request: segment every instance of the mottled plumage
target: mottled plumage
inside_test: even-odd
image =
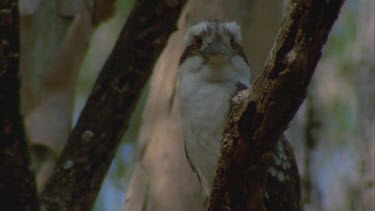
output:
[[[250,71],[247,59],[241,47],[241,34],[240,27],[233,22],[205,21],[194,26],[187,31],[184,41],[186,47],[180,59],[178,71],[179,79],[178,93],[180,108],[184,143],[186,156],[189,164],[201,183],[204,193],[208,197],[211,191],[211,187],[216,171],[220,150],[222,134],[230,107],[231,98],[240,90],[250,86]],[[279,150],[275,150],[274,160],[270,167],[267,182],[266,207],[270,210],[294,210],[295,204],[299,204],[300,198],[298,173],[293,153],[287,141],[283,139],[278,144]]]

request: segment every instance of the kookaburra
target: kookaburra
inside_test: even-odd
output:
[[[180,59],[178,71],[179,80],[178,93],[184,144],[187,159],[192,169],[196,173],[203,190],[204,196],[209,197],[218,162],[223,131],[231,104],[231,100],[239,90],[249,87],[251,74],[248,62],[241,46],[241,31],[239,26],[234,22],[215,21],[204,21],[191,27],[187,32],[184,38],[185,49]],[[265,197],[271,200],[280,196],[284,201],[295,200],[290,206],[286,204],[266,206],[271,209],[282,210],[297,210],[293,207],[298,206],[300,198],[298,173],[293,154],[285,138],[281,138],[275,150],[274,159],[269,169],[267,184],[276,188],[274,192],[266,192]]]

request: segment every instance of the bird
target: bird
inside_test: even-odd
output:
[[[240,26],[234,22],[229,22],[217,20],[205,20],[187,29],[183,40],[185,48],[179,60],[177,93],[181,118],[181,126],[185,153],[188,163],[195,174],[202,188],[203,195],[208,199],[210,195],[220,153],[221,139],[231,105],[231,100],[239,91],[249,88],[252,75],[247,58],[241,45],[242,38]],[[291,147],[284,135],[277,143],[273,159],[268,169],[265,197],[267,210],[298,210],[301,206],[301,197],[298,170],[294,155]]]

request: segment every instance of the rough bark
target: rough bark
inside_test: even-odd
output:
[[[263,64],[270,49],[281,20],[281,1],[275,0],[236,0],[232,1],[222,0],[210,0],[206,1],[190,0],[179,22],[179,31],[172,35],[165,50],[159,59],[154,71],[150,86],[150,92],[143,116],[142,125],[136,150],[135,165],[126,195],[124,210],[129,211],[139,211],[143,209],[154,211],[191,211],[204,210],[204,198],[197,178],[191,170],[186,159],[183,147],[177,99],[175,95],[176,89],[178,60],[184,48],[182,44],[184,34],[187,28],[203,20],[213,18],[231,21],[235,21],[241,26],[244,39],[242,44],[248,57],[253,72],[257,71]],[[262,12],[267,9],[267,13]]]
[[[113,157],[122,135],[127,126],[131,113],[145,83],[151,74],[154,63],[166,44],[168,37],[176,28],[176,23],[185,1],[164,1],[138,0],[135,5],[126,23],[110,56],[104,66],[76,125],[69,137],[67,144],[62,153],[41,197],[42,206],[47,210],[89,210],[92,206],[106,172]]]
[[[38,210],[38,202],[33,174],[30,170],[29,165],[29,158],[22,120],[20,113],[20,97],[19,93],[20,83],[18,78],[20,49],[19,48],[19,17],[17,5],[17,0],[6,0],[0,2],[0,202],[2,209],[11,210]]]
[[[277,139],[287,127],[305,97],[306,89],[313,74],[317,63],[321,56],[321,50],[326,41],[331,28],[339,13],[343,0],[320,1],[312,0],[295,0],[291,2],[287,16],[284,20],[273,48],[262,72],[256,79],[252,88],[240,93],[233,99],[232,108],[224,133],[219,164],[210,201],[209,210],[265,210],[264,200],[265,196],[265,184],[268,166],[273,154]]]

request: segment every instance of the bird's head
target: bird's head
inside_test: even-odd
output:
[[[223,22],[214,20],[212,21],[204,21],[198,24],[191,27],[187,32],[184,38],[185,50],[183,54],[180,59],[180,65],[189,57],[195,56],[199,56],[203,59],[203,63],[208,64],[215,65],[219,65],[226,62],[230,62],[230,59],[234,56],[238,56],[242,58],[247,65],[246,57],[244,54],[240,44],[241,40],[241,31],[239,26],[234,22]]]

